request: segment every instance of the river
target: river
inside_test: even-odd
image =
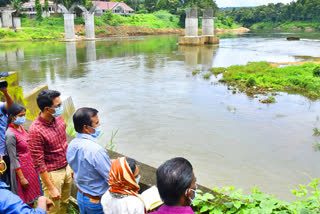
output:
[[[215,78],[204,80],[201,75],[193,76],[191,71],[198,69],[204,71],[212,67],[242,64],[253,61],[287,62],[320,59],[320,33],[302,34],[302,40],[289,42],[284,39],[288,34],[276,33],[249,33],[241,35],[233,35],[221,38],[219,46],[187,47],[178,47],[178,36],[160,36],[113,38],[108,38],[93,42],[62,43],[53,41],[0,44],[0,71],[18,71],[19,81],[25,93],[42,84],[48,84],[50,89],[57,89],[65,96],[72,96],[76,107],[90,106],[98,109],[104,133],[102,145],[109,141],[112,131],[119,130],[114,140],[116,144],[116,151],[156,167],[166,160],[176,156],[183,156],[190,160],[194,167],[198,183],[210,187],[234,186],[248,190],[254,186],[260,187],[263,192],[273,194],[280,199],[292,200],[290,189],[296,188],[298,184],[306,184],[313,178],[320,178],[320,152],[314,146],[320,139],[313,136],[313,128],[320,127],[320,102],[307,100],[304,96],[281,93],[276,96],[276,104],[262,104],[256,99],[243,94],[232,94],[225,85],[217,83]]]

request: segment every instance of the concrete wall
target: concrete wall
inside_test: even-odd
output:
[[[214,34],[214,21],[212,17],[212,19],[208,18],[204,19],[202,19],[202,35],[205,36],[213,36]]]
[[[21,28],[21,18],[19,17],[13,17],[13,26],[16,28]]]
[[[94,39],[95,37],[94,19],[94,14],[92,14],[86,13],[85,16],[85,23],[86,35],[86,39]]]
[[[68,40],[75,40],[75,36],[74,23],[74,14],[64,14],[64,19],[65,35],[65,39]]]
[[[6,11],[2,11],[2,26],[5,27],[11,27],[13,26],[12,15],[12,11],[10,10]]]
[[[186,18],[185,23],[185,35],[186,37],[191,36],[198,36],[198,18]]]

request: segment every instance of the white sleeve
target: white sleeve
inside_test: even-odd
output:
[[[142,214],[146,213],[144,211],[144,205],[142,201],[137,197],[133,196],[129,196],[131,197],[130,201],[130,205],[127,207],[132,207],[132,210],[131,208],[128,214]]]

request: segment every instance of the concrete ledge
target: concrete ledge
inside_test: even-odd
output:
[[[179,45],[197,45],[214,44],[219,44],[219,38],[216,36],[196,36],[194,37],[180,37],[179,40]]]

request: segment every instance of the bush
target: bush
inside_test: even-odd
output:
[[[246,85],[247,87],[251,87],[256,85],[256,80],[252,77],[251,77],[247,80]]]
[[[320,193],[319,186],[320,184],[319,179],[315,179],[307,185],[299,185],[299,190],[292,190],[292,193],[301,200],[291,203],[284,201],[277,200],[272,196],[260,192],[258,188],[251,189],[251,195],[243,195],[241,189],[235,190],[235,187],[226,187],[222,189],[212,188],[218,194],[214,197],[211,193],[206,193],[202,195],[199,194],[193,203],[194,209],[196,214],[203,213],[210,213],[221,214],[226,213],[230,214],[239,213],[255,213],[259,214],[266,213],[270,214],[281,213],[286,214],[301,213],[311,214],[320,212]],[[312,188],[312,191],[308,190]],[[311,193],[311,195],[307,194]]]
[[[316,77],[320,77],[320,65],[316,66],[313,70],[313,76]]]
[[[85,21],[83,17],[76,17],[74,20],[74,24],[78,25],[82,25],[80,24],[84,25],[85,23]]]

